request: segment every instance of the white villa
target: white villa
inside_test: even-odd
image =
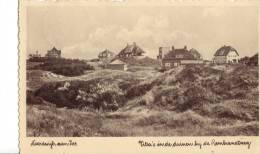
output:
[[[223,46],[219,49],[218,49],[214,55],[213,62],[214,63],[219,64],[234,63],[238,63],[239,58],[239,54],[238,54],[237,50],[230,46],[225,46],[225,45]]]

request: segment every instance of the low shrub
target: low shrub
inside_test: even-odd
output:
[[[146,100],[142,99],[138,101],[138,104],[142,106],[144,105],[148,105],[147,104]]]
[[[63,90],[58,90],[58,88],[63,86],[64,82],[52,82],[54,83],[49,83],[45,84],[40,88],[37,91],[36,89],[35,95],[36,97],[40,97],[49,102],[57,105],[57,107],[67,107],[71,108],[76,107],[76,104],[73,103],[76,96],[76,91],[74,90],[66,91],[68,90],[61,91]]]
[[[237,118],[237,116],[235,112],[231,109],[223,106],[217,106],[212,109],[212,114],[217,116],[219,118],[228,118],[232,119]]]
[[[182,99],[181,100],[182,96],[181,92],[176,88],[171,89],[173,88],[169,89],[160,90],[157,94],[154,95],[156,95],[154,100],[154,104],[158,105],[159,106],[163,106],[167,107],[168,106],[175,106],[178,104],[176,103],[181,103]]]
[[[59,107],[80,108],[89,107],[100,110],[100,109],[110,111],[116,111],[119,107],[123,106],[125,102],[125,98],[120,88],[116,85],[115,85],[100,81],[100,79],[94,79],[87,81],[70,81],[62,82],[48,83],[44,85],[39,89],[35,93],[35,95],[42,98],[47,101],[55,104]]]
[[[40,97],[35,97],[33,91],[31,91],[27,90],[26,95],[26,103],[29,104],[42,104],[43,101],[42,100]]]
[[[190,110],[189,110],[182,113],[177,114],[176,116],[172,116],[167,122],[167,126],[173,128],[182,128],[199,127],[205,127],[206,122],[205,118]]]
[[[183,111],[194,108],[195,107],[201,106],[204,103],[208,101],[207,94],[207,93],[206,89],[198,85],[194,84],[193,84],[184,92],[182,97],[184,98],[184,101],[179,103],[177,107],[178,110]]]
[[[29,105],[27,109],[27,135],[31,137],[50,137],[48,136],[55,137],[70,137],[89,136],[93,136],[98,132],[102,125],[102,119],[100,116],[93,114],[89,114],[86,112],[82,112],[78,110],[72,109],[58,109],[50,107],[48,109],[42,110],[38,108],[41,106],[35,105]]]
[[[44,63],[36,67],[35,68],[35,69],[39,69],[47,71],[50,71],[57,74],[67,76],[76,76],[84,74],[84,71],[89,70],[94,70],[94,67],[88,64],[83,61],[75,59],[76,60],[70,59],[54,58],[56,59],[48,59],[44,61]]]
[[[46,60],[46,58],[44,57],[32,57],[28,59],[28,62],[45,62]]]
[[[166,114],[162,113],[157,113],[159,114],[156,114],[145,117],[140,118],[136,123],[136,125],[141,126],[147,126],[157,124],[166,124],[169,118]]]
[[[144,84],[139,84],[128,89],[126,93],[126,97],[129,98],[137,97],[143,95],[148,91],[152,89],[153,85],[152,87],[152,84],[148,83],[142,83]]]
[[[200,73],[201,70],[196,67],[190,66],[186,66],[176,77],[177,80],[181,82],[195,82],[196,78],[197,80],[198,78],[196,74]]]
[[[190,110],[189,110],[182,113],[178,113],[172,112],[171,114],[167,113],[162,113],[164,112],[154,114],[149,116],[140,118],[136,123],[136,125],[141,126],[155,126],[162,125],[165,127],[176,129],[186,129],[192,127],[205,127],[206,122],[205,118]]]
[[[169,110],[184,111],[189,109],[193,109],[197,108],[201,106],[205,103],[213,103],[219,99],[214,97],[215,95],[209,91],[207,93],[207,91],[203,86],[195,84],[196,83],[187,83],[181,87],[175,87],[158,90],[158,91],[155,95],[154,104],[158,106],[165,107]]]
[[[145,66],[154,67],[158,67],[160,66],[160,62],[157,60],[152,58],[146,57],[145,57],[141,59],[137,59],[133,57],[128,57],[124,58],[119,58],[123,61],[132,66]]]

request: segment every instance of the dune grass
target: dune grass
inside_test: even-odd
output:
[[[108,136],[112,137],[131,136],[213,136],[226,136],[224,135],[233,136],[254,136],[258,135],[258,121],[244,121],[240,119],[236,119],[223,117],[207,117],[190,110],[178,113],[171,111],[163,112],[165,111],[150,110],[149,113],[132,115],[121,112],[113,115],[106,113],[81,111],[74,109],[57,108],[38,105],[29,105],[27,111],[27,136],[39,136],[43,137],[54,136],[60,137],[65,136],[75,137],[80,136]]]
[[[250,136],[254,136],[258,135],[259,110],[258,101],[259,94],[258,87],[258,67],[251,67],[240,65],[235,66],[229,66],[228,71],[208,66],[189,66],[169,70],[162,73],[152,69],[143,70],[143,69],[130,72],[106,70],[98,70],[85,75],[67,80],[45,84],[42,85],[38,90],[27,93],[36,96],[29,97],[27,104],[27,135],[30,136],[213,136],[236,136],[240,135]],[[115,110],[111,110],[101,105],[104,110],[99,110],[90,106],[91,102],[95,104],[101,102],[111,106],[117,102]],[[41,104],[44,100],[59,107]],[[78,107],[84,103],[84,108]]]

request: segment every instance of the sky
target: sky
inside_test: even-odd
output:
[[[176,48],[182,48],[186,45],[188,49],[194,48],[198,50],[202,55],[204,59],[211,59],[217,49],[224,45],[229,45],[235,48],[241,56],[251,56],[259,51],[258,45],[259,41],[258,37],[259,33],[258,28],[259,13],[257,8],[252,6],[220,6],[216,7],[204,6],[112,6],[65,6],[55,5],[53,6],[31,6],[27,8],[27,54],[31,53],[35,53],[36,50],[43,55],[54,46],[62,51],[62,56],[68,58],[75,58],[86,59],[97,58],[98,53],[106,49],[117,53],[128,44],[135,42],[139,46],[146,51],[145,55],[154,58],[158,55],[158,48],[161,46],[173,46]]]

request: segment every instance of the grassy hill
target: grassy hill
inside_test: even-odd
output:
[[[133,66],[141,66],[156,67],[160,67],[160,62],[158,60],[145,56],[147,57],[139,58],[132,57],[122,58],[122,57],[119,59],[127,63],[128,65]]]
[[[228,135],[258,135],[258,112],[259,108],[258,103],[258,67],[239,65],[222,67],[214,66],[192,66],[180,67],[161,73],[153,69],[127,71],[100,70],[78,77],[64,78],[61,80],[56,80],[45,82],[40,86],[28,94],[27,104],[30,106],[27,109],[27,121],[28,133],[32,136],[52,136],[54,133],[57,136],[169,136]]]

